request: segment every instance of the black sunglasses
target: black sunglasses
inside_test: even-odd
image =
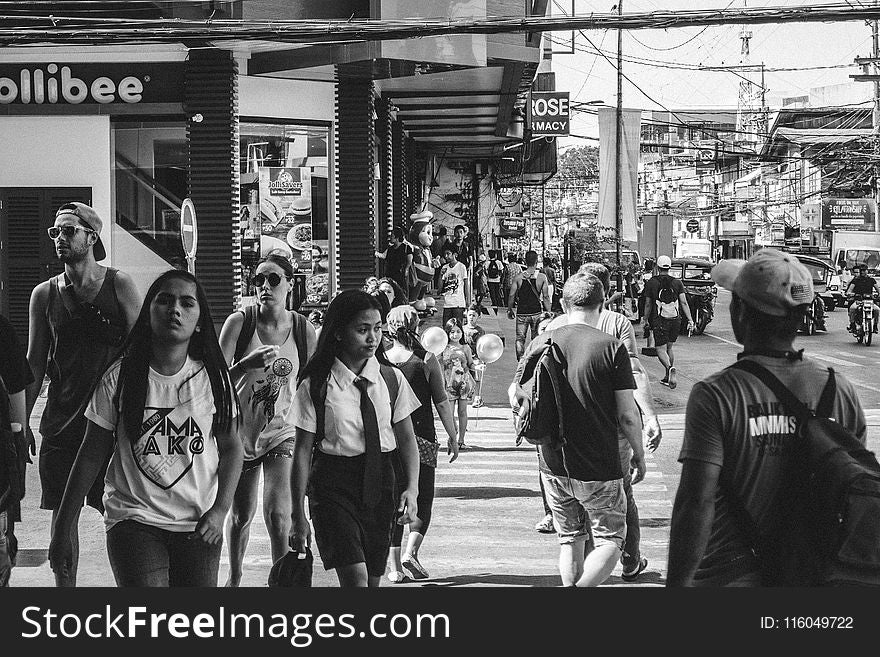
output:
[[[280,283],[282,279],[280,275],[274,272],[272,272],[267,275],[260,273],[253,276],[252,281],[255,287],[262,287],[267,279],[271,287],[277,287]]]
[[[87,233],[95,233],[95,230],[78,225],[66,225],[59,227],[55,227],[55,226],[48,228],[47,233],[51,239],[56,239],[63,234],[65,238],[72,238],[79,231],[83,231]]]

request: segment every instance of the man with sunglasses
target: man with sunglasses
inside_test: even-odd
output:
[[[48,237],[54,241],[55,254],[64,265],[64,272],[36,286],[30,298],[28,361],[36,379],[27,389],[26,403],[28,421],[32,412],[45,375],[50,378],[46,404],[40,423],[41,442],[39,468],[42,491],[41,508],[53,511],[53,524],[62,499],[67,479],[84,436],[86,423],[83,412],[94,384],[115,355],[135,321],[140,310],[142,299],[131,277],[113,268],[97,264],[108,256],[101,240],[103,223],[96,211],[83,203],[73,202],[61,206],[56,213],[54,225],[48,229]],[[57,586],[75,586],[78,555],[78,535],[73,532],[74,562],[69,575],[55,574]],[[103,476],[99,476],[87,497],[88,504],[102,512]],[[28,426],[31,451],[35,454],[35,442]]]

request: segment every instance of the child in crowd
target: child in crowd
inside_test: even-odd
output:
[[[443,369],[449,400],[453,402],[457,409],[458,421],[458,449],[466,448],[464,440],[468,422],[467,408],[468,402],[472,401],[476,390],[475,369],[472,350],[465,342],[462,328],[455,319],[450,319],[444,327],[448,337],[448,344],[445,350],[440,354],[440,361]]]
[[[315,352],[299,376],[299,386],[290,411],[297,429],[293,478],[293,529],[290,546],[303,553],[310,542],[310,527],[305,511],[305,496],[308,487],[310,514],[324,568],[335,569],[341,587],[377,587],[385,571],[395,514],[400,513],[399,524],[408,524],[417,519],[419,456],[410,415],[421,405],[401,371],[389,364],[382,347],[382,319],[377,298],[361,290],[347,290],[335,297],[326,311],[324,324]],[[406,480],[398,488],[393,463],[400,456]]]
[[[237,396],[218,342],[204,289],[190,273],[173,269],[160,275],[149,289],[139,315],[121,352],[97,383],[85,414],[88,421],[85,437],[68,480],[48,554],[53,570],[64,574],[72,568],[75,552],[70,529],[78,522],[82,501],[105,462],[110,459],[105,480],[104,506],[108,556],[117,584],[124,587],[217,586],[224,523],[242,470],[242,445],[236,434]]]
[[[472,354],[477,354],[477,343],[482,336],[485,335],[485,330],[477,324],[478,316],[479,315],[477,306],[472,305],[468,310],[465,318],[466,322],[463,329],[465,343],[470,347]],[[480,388],[479,385],[484,370],[478,358],[475,358],[475,380],[478,385],[478,392]],[[474,396],[473,407],[478,408],[483,406],[482,397],[478,394]]]

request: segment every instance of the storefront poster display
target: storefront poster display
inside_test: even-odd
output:
[[[261,249],[263,257],[274,251],[280,251],[292,259],[295,271],[306,275],[304,304],[315,305],[326,302],[328,293],[328,276],[326,272],[315,271],[316,267],[326,269],[326,257],[327,245],[314,244],[312,237],[313,227],[312,223],[311,170],[305,167],[267,167],[259,169],[259,201],[261,220]]]

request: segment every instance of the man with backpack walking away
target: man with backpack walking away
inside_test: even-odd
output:
[[[677,384],[673,348],[680,332],[682,315],[686,318],[688,331],[695,329],[682,281],[669,276],[669,271],[672,263],[670,257],[663,255],[656,260],[659,273],[647,282],[644,292],[647,318],[651,325],[658,357],[665,370],[665,374],[660,383],[674,389]]]
[[[489,260],[486,269],[487,282],[491,301],[495,315],[498,315],[498,306],[503,306],[502,287],[502,279],[505,267],[504,263],[500,260],[498,251],[489,250]]]
[[[538,336],[538,326],[541,320],[549,315],[551,303],[547,278],[542,272],[536,271],[538,256],[537,252],[531,250],[526,252],[525,259],[527,268],[513,280],[508,297],[508,318],[516,320],[516,341],[515,346],[517,360],[521,358],[524,352],[527,332],[531,331],[530,340]]]
[[[560,545],[559,568],[563,586],[598,586],[608,578],[621,555],[626,533],[626,499],[623,486],[623,474],[618,452],[618,432],[628,440],[633,451],[634,484],[642,480],[646,472],[639,411],[633,396],[635,385],[628,353],[622,343],[596,328],[605,296],[602,282],[593,275],[574,274],[564,285],[562,303],[569,320],[567,325],[543,333],[529,344],[525,354],[522,373],[511,389],[510,400],[517,418],[517,432],[539,446],[541,475]],[[530,392],[523,386],[531,381]]]
[[[681,455],[682,473],[672,513],[667,586],[720,586],[813,585],[836,583],[879,583],[880,577],[880,537],[877,520],[880,509],[880,467],[870,452],[865,451],[866,420],[852,384],[833,370],[803,356],[792,344],[813,294],[811,274],[795,257],[765,247],[748,260],[721,260],[712,271],[712,279],[733,293],[730,312],[734,335],[743,348],[736,364],[694,385],[688,404]]]

